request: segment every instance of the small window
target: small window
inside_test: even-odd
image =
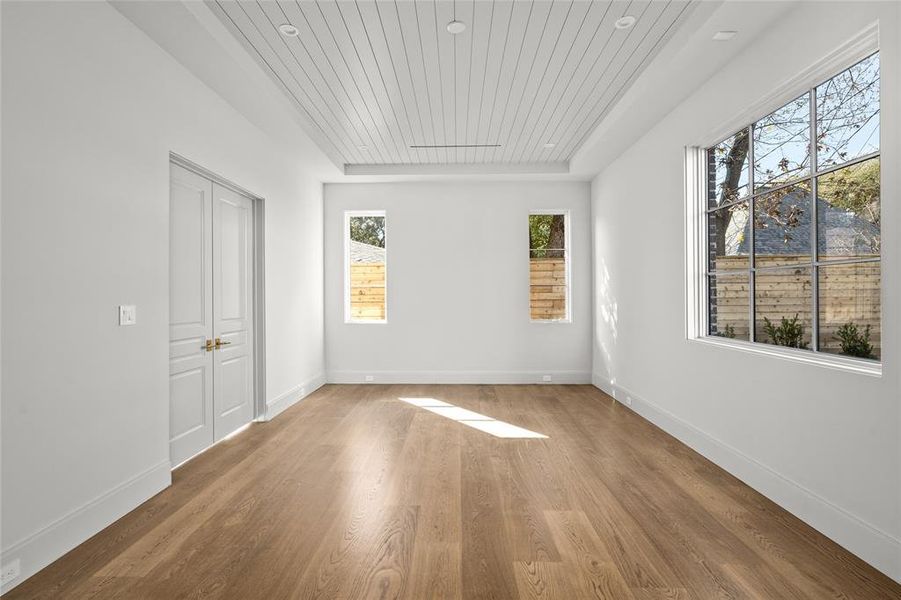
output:
[[[529,239],[530,311],[531,321],[556,322],[566,322],[570,321],[569,284],[569,216],[567,212],[559,211],[548,211],[529,214]]]
[[[707,192],[705,205],[706,262],[707,335],[879,361],[881,354],[881,260],[879,58],[877,52],[809,90],[705,151]]]
[[[358,211],[345,213],[345,258],[346,270],[345,293],[345,322],[384,323],[387,319],[386,293],[387,289],[386,233],[386,216],[384,211]]]

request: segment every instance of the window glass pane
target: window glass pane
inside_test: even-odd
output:
[[[386,232],[384,216],[350,216],[349,221],[349,234],[350,319],[356,321],[377,320],[386,320]]]
[[[806,181],[756,197],[754,208],[755,215],[754,228],[755,267],[760,268],[791,265],[811,262],[811,245],[810,184]]]
[[[530,286],[530,314],[532,320],[563,320],[568,317],[567,298],[567,277],[566,214],[549,214],[529,215],[529,232],[530,254],[529,258]]]
[[[879,106],[880,82],[879,58],[877,53],[822,84],[816,89],[817,109],[817,145],[818,163],[821,167],[841,163],[879,150],[880,140],[879,127],[880,123]]]
[[[755,272],[755,339],[759,342],[798,348],[809,348],[811,340],[811,323],[812,301],[811,267],[781,269]]]
[[[748,195],[748,152],[749,148],[748,139],[748,130],[744,129],[719,144],[707,150],[708,164],[708,171],[711,177],[709,188],[709,208],[715,208],[725,205]]]
[[[810,123],[809,92],[789,103],[754,124],[754,162],[755,190],[761,190],[809,174],[810,142]]]
[[[709,275],[709,335],[749,341],[749,273],[735,274],[723,274]]]
[[[564,214],[531,214],[529,218],[529,232],[530,248],[536,257],[562,257],[566,241],[566,220]]]
[[[881,238],[880,223],[880,161],[878,157],[834,171],[818,178],[818,249],[821,259],[856,257],[878,257],[880,253]]]
[[[742,201],[724,208],[712,211],[708,215],[709,271],[747,269],[749,265],[749,209],[747,201]]]
[[[879,262],[835,265],[819,268],[819,331],[821,351],[863,358],[879,359],[881,355],[881,301],[880,296],[881,270]]]

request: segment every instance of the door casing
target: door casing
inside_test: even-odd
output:
[[[253,259],[253,288],[252,292],[253,304],[253,413],[252,420],[257,421],[265,420],[267,410],[265,388],[266,363],[265,358],[265,225],[265,202],[264,198],[238,185],[216,173],[174,152],[169,152],[169,162],[188,170],[249,199],[252,203]]]

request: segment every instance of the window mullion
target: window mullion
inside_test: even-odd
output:
[[[817,175],[818,163],[816,101],[817,103],[816,86],[810,89],[810,146],[811,198],[810,231],[811,255],[811,300],[812,304],[811,325],[811,347],[813,351],[819,351],[819,292],[818,263],[819,259],[818,250],[818,179]]]
[[[754,124],[748,126],[748,144],[749,194],[748,202],[749,206],[749,255],[748,259],[749,287],[749,342],[756,342],[756,298],[755,275],[755,251],[754,240],[755,218],[755,200],[756,196],[755,183],[754,140]]]

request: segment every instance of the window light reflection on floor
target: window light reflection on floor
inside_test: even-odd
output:
[[[513,425],[433,398],[399,398],[401,401],[423,409],[500,438],[519,439],[548,439],[546,435]]]

